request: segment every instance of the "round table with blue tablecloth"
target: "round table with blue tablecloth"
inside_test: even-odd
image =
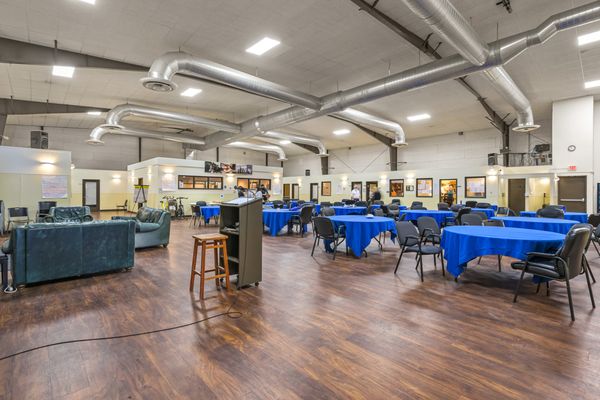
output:
[[[207,225],[210,219],[211,218],[220,215],[220,206],[200,206],[200,210],[201,214],[204,219]]]
[[[453,276],[457,277],[463,272],[466,265],[469,261],[480,256],[491,255],[503,255],[523,260],[529,252],[552,252],[557,250],[563,243],[565,235],[553,232],[528,229],[504,227],[470,226],[452,226],[444,229],[442,234],[441,245],[444,250],[444,257],[447,261],[447,269]]]
[[[560,233],[561,234],[566,234],[570,230],[572,226],[578,223],[577,221],[563,219],[543,218],[519,217],[494,217],[493,220],[502,220],[506,227],[529,229]]]
[[[489,219],[495,216],[495,211],[491,208],[473,208],[472,207],[471,212],[483,212],[487,217]]]
[[[453,218],[455,214],[451,211],[437,210],[400,210],[399,215],[405,214],[406,216],[404,220],[409,221],[417,221],[419,217],[425,216],[434,218],[439,225],[445,224],[448,217]]]
[[[340,225],[345,225],[345,231],[347,246],[352,250],[353,254],[360,257],[362,253],[369,245],[372,239],[376,237],[382,232],[391,231],[391,240],[394,240],[397,234],[397,232],[394,219],[383,217],[370,217],[354,215],[347,215],[345,216],[333,216],[328,218],[333,222],[336,231]]]
[[[330,207],[335,210],[335,212],[336,216],[351,215],[362,215],[366,213],[366,211],[367,207],[345,206],[332,206],[334,207]]]
[[[262,216],[263,224],[269,228],[269,232],[271,236],[276,236],[283,227],[287,226],[290,221],[294,215],[299,215],[301,211],[292,211],[284,209],[263,209]]]
[[[587,213],[575,212],[565,212],[564,215],[564,219],[575,221],[582,223],[587,223],[588,219],[588,215]],[[536,211],[521,211],[520,214],[521,217],[536,217],[537,215]]]

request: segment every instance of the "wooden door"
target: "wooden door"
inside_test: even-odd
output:
[[[310,186],[310,198],[309,200],[317,199],[318,200],[319,195],[318,190],[319,184],[317,183],[311,183]]]
[[[559,201],[558,204],[566,206],[567,211],[574,212],[587,212],[587,178],[584,176],[572,176],[568,177],[560,177],[558,184],[558,197]]]
[[[91,180],[84,179],[82,182],[82,206],[88,206],[92,212],[96,212],[100,211],[100,180]]]
[[[371,196],[372,193],[377,190],[378,186],[378,182],[376,181],[367,181],[366,184],[366,199],[367,201],[370,200]]]
[[[286,198],[290,198],[290,184],[284,184],[283,187],[283,197]]]
[[[360,199],[363,200],[363,186],[362,182],[352,182],[351,185],[351,192],[357,185],[360,191]]]
[[[525,203],[526,179],[508,179],[508,207],[517,213],[517,216],[520,211],[525,211]]]

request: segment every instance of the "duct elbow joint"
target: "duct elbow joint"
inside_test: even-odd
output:
[[[182,52],[169,52],[164,54],[154,61],[151,66],[147,77],[142,78],[140,81],[145,88],[159,92],[168,92],[176,90],[177,84],[172,81],[172,77],[179,71],[179,63],[183,61],[188,55]]]

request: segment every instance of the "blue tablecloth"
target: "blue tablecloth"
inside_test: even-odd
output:
[[[495,216],[495,211],[491,208],[472,208],[471,211],[474,212],[482,212],[486,214],[488,219],[489,219]]]
[[[444,250],[444,257],[447,261],[447,269],[455,278],[462,273],[466,264],[471,260],[477,257],[487,255],[504,255],[523,260],[528,252],[547,252],[554,251],[560,247],[564,240],[564,235],[558,233],[527,229],[502,227],[466,226],[454,226],[443,229],[441,244]]]
[[[498,209],[498,205],[491,205],[491,207],[496,213]]]
[[[495,220],[502,220],[506,227],[529,229],[560,233],[561,234],[566,234],[572,226],[579,222],[571,220],[569,220],[546,218],[516,217],[494,217]]]
[[[351,215],[361,215],[365,214],[367,208],[365,207],[356,207],[352,206],[348,207],[340,206],[333,206],[332,208],[335,210],[336,216]]]
[[[294,215],[298,215],[301,213],[298,211],[293,211],[282,209],[263,209],[262,217],[263,219],[263,224],[269,228],[269,232],[271,236],[276,236],[280,230],[284,227],[288,225],[288,223]]]
[[[205,221],[205,223],[208,223],[210,218],[216,216],[220,215],[220,206],[201,206],[200,208],[201,214]]]
[[[582,223],[587,223],[588,219],[588,214],[586,213],[574,212],[565,212],[565,219],[575,221]],[[536,217],[536,212],[534,211],[521,211],[520,214],[521,217]]]
[[[405,221],[417,221],[419,217],[427,216],[435,219],[439,225],[445,224],[447,217],[454,217],[454,213],[450,211],[430,210],[401,210],[399,215],[406,214]]]
[[[346,225],[346,239],[348,246],[356,256],[360,257],[364,249],[368,247],[372,239],[378,236],[381,232],[390,231],[392,240],[394,240],[397,233],[394,220],[390,218],[382,217],[376,217],[368,218],[364,216],[346,215],[348,216],[336,216],[328,217],[333,221],[336,231],[340,225]]]

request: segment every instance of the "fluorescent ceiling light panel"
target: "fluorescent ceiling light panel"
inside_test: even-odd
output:
[[[72,78],[74,73],[75,67],[67,66],[53,66],[52,73],[55,76],[70,78]]]
[[[181,96],[188,97],[193,97],[197,95],[202,92],[202,89],[193,88],[189,88],[187,89],[181,93]]]
[[[425,113],[416,115],[410,116],[408,116],[407,119],[408,121],[412,122],[430,119],[431,117],[429,114]]]
[[[333,134],[338,136],[343,135],[349,134],[351,131],[348,129],[340,129],[333,131]]]
[[[101,114],[101,112],[99,111],[88,111],[87,114],[93,116],[100,116]]]
[[[291,141],[289,140],[281,140],[279,143],[282,145],[287,145],[291,144]]]
[[[599,41],[600,41],[600,31],[596,31],[588,34],[578,36],[578,46],[582,46]]]
[[[93,5],[95,4],[96,0],[79,0],[82,2],[87,3]]]
[[[600,80],[593,80],[595,81],[591,81],[585,82],[584,87],[585,85],[585,89],[589,89],[599,87],[600,85]]]
[[[268,37],[265,37],[250,47],[246,49],[246,52],[254,54],[259,56],[265,53],[280,44],[280,41],[275,40]]]

